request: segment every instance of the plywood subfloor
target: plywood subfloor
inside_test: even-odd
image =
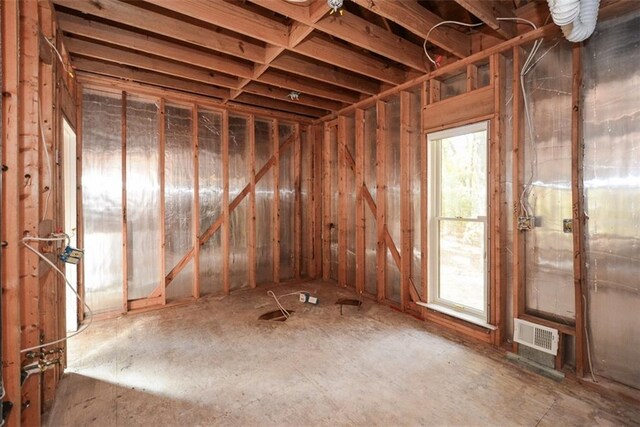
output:
[[[444,335],[432,326],[367,300],[359,312],[355,307],[345,307],[343,317],[333,302],[339,297],[354,297],[350,292],[320,283],[273,287],[277,295],[305,288],[320,296],[320,306],[301,305],[294,297],[287,297],[285,306],[297,311],[287,322],[258,321],[259,315],[276,308],[264,288],[237,293],[225,298],[205,298],[192,304],[95,323],[87,332],[69,342],[69,366],[47,421],[50,426],[69,425],[121,426],[136,425],[473,425],[622,425],[640,422],[640,408],[623,401],[613,401],[570,381],[558,383],[509,364],[497,350]]]

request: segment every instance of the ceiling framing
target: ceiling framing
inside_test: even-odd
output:
[[[53,0],[66,47],[76,71],[118,78],[209,96],[223,103],[245,104],[313,117],[320,117],[430,71],[431,67],[424,54],[422,43],[430,28],[447,18],[470,23],[484,22],[481,32],[497,42],[516,36],[515,24],[496,20],[496,16],[515,16],[513,1],[346,0],[342,14],[331,14],[326,0],[308,0],[301,4],[278,0]],[[472,38],[479,34],[463,27],[443,26],[430,33],[428,47],[448,63],[472,54]],[[301,93],[297,101],[288,97],[292,90]]]

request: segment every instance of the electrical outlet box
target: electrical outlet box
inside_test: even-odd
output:
[[[303,303],[307,302],[307,294],[302,293],[300,294],[299,295],[299,300],[302,304]]]
[[[563,233],[573,233],[573,219],[563,219]]]
[[[518,230],[523,231],[528,231],[532,230],[535,224],[535,217],[528,216],[518,217]]]

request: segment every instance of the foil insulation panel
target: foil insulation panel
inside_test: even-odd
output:
[[[412,236],[411,275],[416,290],[419,296],[424,300],[424,296],[423,287],[421,283],[422,275],[422,261],[421,232],[422,228],[421,207],[421,191],[422,187],[421,166],[422,162],[421,147],[421,86],[410,91],[409,114],[409,130],[410,134],[409,139],[409,146],[411,161],[409,174],[410,178],[410,193]]]
[[[513,58],[507,58],[505,65],[505,76],[503,80],[505,84],[505,102],[502,108],[501,124],[502,128],[501,141],[504,149],[503,153],[505,161],[505,165],[501,181],[503,192],[504,202],[501,208],[501,212],[503,225],[501,229],[501,282],[506,289],[507,301],[513,301],[513,285],[514,281],[513,268],[513,209],[514,205],[513,188],[513,158],[512,154],[513,144]],[[506,330],[506,338],[510,340],[513,338],[513,304],[507,302],[505,306]]]
[[[636,11],[625,16],[600,23],[592,37],[588,39],[583,50],[584,84],[583,134],[585,146],[584,157],[584,191],[587,220],[586,235],[586,252],[588,303],[588,320],[591,334],[592,358],[596,374],[604,376],[636,388],[640,388],[640,124],[640,106],[637,92],[640,85],[640,31],[640,13]]]
[[[310,143],[309,136],[305,127],[301,133],[301,165],[300,174],[301,222],[301,268],[300,272],[302,277],[309,277],[309,266],[313,259],[312,247],[313,243],[312,214],[312,201],[313,177],[316,170],[314,167],[313,147]]]
[[[123,245],[122,184],[122,95],[85,89],[83,93],[82,152],[82,204],[83,208],[85,301],[96,314],[104,312],[121,310],[123,295],[123,262],[122,249]]]
[[[165,105],[165,236],[166,240],[165,251],[165,258],[166,272],[171,271],[194,246],[193,231],[194,173],[193,148],[192,142],[193,134],[192,109],[171,105]],[[167,300],[186,297],[192,295],[193,279],[192,259],[189,264],[169,285],[166,292]]]
[[[286,280],[294,277],[294,254],[295,242],[294,238],[295,198],[295,174],[294,145],[299,143],[299,140],[295,140],[294,143],[289,145],[280,151],[279,166],[279,212],[280,272],[280,280]],[[279,123],[279,141],[281,146],[290,139],[295,137],[294,133],[295,129],[293,125]]]
[[[339,167],[338,154],[337,127],[331,126],[329,134],[329,169],[331,202],[330,211],[330,223],[324,226],[329,228],[330,256],[330,278],[337,281],[338,279],[338,233],[339,231],[337,226],[338,222],[338,173]]]
[[[255,195],[256,199],[256,279],[257,284],[274,282],[273,246],[274,190],[274,166],[256,183]],[[264,119],[255,119],[255,141],[256,171],[260,170],[271,158],[274,152],[273,125],[272,121]]]
[[[215,222],[221,215],[221,210],[223,195],[222,164],[222,117],[220,113],[199,109],[198,114],[198,125],[199,173],[200,235],[204,234]],[[220,228],[200,249],[200,295],[215,294],[223,291],[222,277],[222,264],[221,232]]]
[[[133,300],[147,297],[162,283],[160,262],[161,249],[160,186],[159,156],[160,156],[158,111],[157,100],[146,100],[142,98],[127,97],[126,106],[126,153],[127,185],[126,189],[127,205],[127,231],[128,299]]]
[[[525,76],[525,85],[533,128],[534,138],[532,142],[528,126],[525,132],[525,151],[524,180],[527,190],[523,202],[535,220],[535,227],[524,234],[525,242],[525,292],[526,310],[531,313],[561,321],[572,322],[575,316],[573,273],[573,234],[563,232],[563,219],[572,218],[571,165],[571,107],[572,77],[571,44],[562,38],[543,42],[538,55],[539,60],[534,68]]]
[[[248,216],[248,197],[245,196],[239,205],[229,213],[229,281],[231,290],[241,289],[248,286],[248,249],[247,244]],[[229,199],[230,203],[238,196],[249,183],[249,148],[248,121],[246,117],[229,115],[229,145],[228,149],[229,157]]]

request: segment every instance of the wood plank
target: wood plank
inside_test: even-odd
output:
[[[325,122],[324,126],[322,150],[323,164],[322,178],[323,188],[323,207],[322,248],[322,278],[326,281],[330,280],[331,256],[331,232],[333,225],[331,222],[331,159],[330,153],[331,133],[331,128],[329,124]]]
[[[477,66],[473,64],[469,64],[468,66],[467,64],[467,84],[466,88],[467,92],[470,92],[478,88],[478,68]]]
[[[504,143],[502,137],[502,107],[506,102],[506,88],[504,78],[506,74],[506,64],[505,57],[499,53],[491,57],[491,65],[492,85],[494,89],[494,115],[493,122],[490,127],[491,139],[489,146],[492,159],[493,168],[489,169],[490,183],[490,226],[489,230],[491,246],[490,259],[490,266],[492,278],[492,302],[491,307],[494,313],[491,323],[499,328],[492,333],[494,340],[494,344],[500,346],[506,337],[506,281],[502,269],[502,227],[504,222],[502,218],[503,206],[503,199],[506,189],[504,177],[505,169]]]
[[[343,103],[334,101],[304,93],[300,93],[298,100],[291,100],[289,97],[291,90],[284,89],[279,87],[269,86],[261,83],[253,82],[246,85],[242,90],[251,93],[276,99],[296,105],[305,105],[325,110],[335,111],[341,109],[344,105]]]
[[[368,21],[352,13],[346,11],[338,17],[332,15],[326,16],[315,24],[316,29],[346,41],[352,44],[422,72],[428,71],[424,59],[424,52],[422,48]]]
[[[584,247],[584,230],[585,224],[583,178],[583,162],[584,152],[582,134],[582,67],[581,44],[573,44],[572,49],[572,71],[573,75],[572,92],[571,150],[572,166],[573,244],[573,270],[575,301],[575,343],[576,347],[575,356],[576,375],[581,378],[590,370],[587,362],[586,321],[585,306],[584,261],[583,257]]]
[[[227,296],[230,291],[230,258],[230,226],[229,222],[230,218],[229,205],[229,111],[223,111],[222,116],[222,164],[223,186],[222,215],[222,231],[221,231],[223,262],[223,291]]]
[[[193,199],[192,238],[194,250],[193,277],[193,298],[200,298],[200,246],[199,242],[200,228],[200,196],[199,173],[200,169],[199,164],[199,157],[198,108],[196,104],[192,104],[192,137],[193,173],[194,195]]]
[[[76,196],[77,240],[78,247],[84,248],[84,211],[82,202],[83,198],[82,190],[83,186],[82,181],[83,174],[82,169],[82,162],[83,156],[82,152],[83,146],[83,112],[82,93],[83,93],[82,84],[78,83],[76,87],[75,99],[78,100],[76,114],[76,169],[77,185]],[[78,291],[81,301],[85,301],[84,259],[78,265]],[[78,312],[78,319],[79,323],[83,323],[85,316],[83,304],[78,304],[77,308]],[[160,277],[164,277],[162,274]]]
[[[2,163],[8,167],[2,174],[2,235],[7,244],[2,250],[2,311],[2,374],[6,395],[4,400],[13,402],[14,406],[6,422],[7,426],[16,427],[20,425],[22,407],[20,375],[21,363],[21,311],[20,296],[21,290],[19,268],[23,251],[20,246],[21,234],[20,220],[21,216],[19,190],[23,181],[19,166],[20,162],[19,131],[20,124],[19,105],[20,101],[19,46],[20,41],[19,24],[19,2],[7,2],[0,5],[2,45],[1,53],[2,57],[2,90],[3,94],[2,109]]]
[[[512,118],[512,180],[513,216],[512,220],[514,225],[513,230],[513,247],[512,262],[513,280],[512,284],[513,314],[514,319],[519,319],[525,312],[525,282],[524,269],[525,239],[521,231],[517,229],[518,217],[526,214],[519,205],[523,190],[524,160],[525,147],[523,143],[525,126],[524,117],[524,106],[520,78],[520,74],[523,63],[523,49],[517,45],[513,50],[513,62],[512,81],[513,93]],[[513,351],[517,352],[517,343],[514,343]]]
[[[389,233],[387,228],[385,226],[384,239],[385,237],[385,242],[390,253],[398,269],[401,270],[402,266],[402,256],[399,251],[393,239]]]
[[[338,285],[347,287],[347,200],[347,184],[346,137],[346,116],[338,116],[338,200],[338,222],[337,226],[338,242]]]
[[[172,18],[168,16],[115,0],[101,0],[97,2],[81,2],[74,0],[53,0],[54,4],[84,13],[171,38],[207,48],[246,60],[262,63],[265,57],[265,49],[259,45],[241,41],[241,40],[185,21],[177,18]]]
[[[295,194],[294,199],[294,276],[297,280],[301,278],[302,238],[302,211],[301,188],[301,169],[302,165],[301,158],[301,132],[299,124],[294,124],[293,165],[294,183]]]
[[[456,96],[427,106],[424,111],[424,115],[428,130],[442,129],[452,124],[488,116],[493,114],[495,109],[494,100],[494,92],[493,87],[489,86],[468,93]]]
[[[73,64],[76,69],[91,73],[99,74],[123,79],[127,79],[162,87],[166,87],[182,91],[206,95],[216,98],[224,98],[230,93],[228,89],[219,88],[201,83],[193,81],[184,80],[153,72],[109,63],[101,62],[96,60],[80,58],[74,58]]]
[[[127,65],[142,69],[211,85],[220,86],[228,88],[237,88],[239,84],[239,80],[235,77],[211,71],[196,68],[191,65],[183,64],[149,56],[138,52],[128,51],[96,43],[69,37],[65,37],[65,45],[71,53],[85,57],[101,60],[121,65]]]
[[[314,59],[329,63],[353,72],[357,73],[392,84],[400,84],[406,80],[406,76],[405,72],[397,68],[389,67],[387,62],[355,51],[347,47],[335,44],[321,37],[312,35],[297,46],[295,50],[296,52]]]
[[[556,329],[562,333],[562,334],[574,336],[576,335],[576,329],[574,325],[569,325],[560,323],[530,314],[522,313],[520,316],[521,319],[525,320],[545,326]]]
[[[416,1],[379,1],[375,2],[368,0],[353,0],[358,5],[369,10],[394,22],[405,28],[423,39],[425,39],[430,28],[443,21],[443,19],[422,6]],[[469,55],[471,46],[470,37],[459,31],[453,28],[444,26],[436,29],[429,34],[429,42],[434,44],[460,58],[463,58]]]
[[[38,168],[41,145],[39,141],[38,81],[39,64],[39,33],[37,1],[26,0],[20,2],[19,39],[19,56],[8,60],[19,61],[19,76],[18,101],[19,157],[21,177],[19,207],[21,216],[19,226],[21,233],[39,237],[40,210],[39,197],[40,174]],[[21,342],[22,349],[40,344],[40,330],[41,326],[39,312],[41,295],[39,283],[40,270],[40,259],[23,246],[21,250],[20,265],[21,323],[22,327]],[[41,376],[34,376],[27,379],[22,387],[22,400],[32,402],[28,408],[23,408],[21,419],[23,425],[39,425],[41,421]],[[32,242],[36,248],[41,246]]]
[[[248,272],[249,288],[256,288],[256,270],[257,266],[256,257],[256,172],[255,146],[256,148],[255,127],[255,115],[250,115],[248,120],[249,132],[249,175],[250,179],[249,186],[249,199],[248,222],[247,247],[248,253]]]
[[[387,140],[386,117],[386,104],[379,100],[376,104],[377,117],[376,148],[377,163],[376,172],[376,219],[377,249],[376,254],[377,298],[379,302],[384,300],[386,295],[386,281],[387,277],[386,264],[386,244],[385,240],[386,222],[386,148]]]
[[[268,70],[259,77],[257,81],[289,90],[294,90],[299,92],[303,95],[307,94],[343,103],[350,103],[357,102],[360,98],[358,94],[340,87],[305,78],[275,70]]]
[[[428,242],[429,235],[428,232],[429,227],[428,223],[429,213],[428,199],[429,195],[428,191],[429,175],[429,149],[427,141],[427,135],[425,131],[426,126],[426,122],[424,114],[420,114],[420,142],[421,146],[420,151],[420,167],[421,187],[420,191],[421,233],[421,282],[419,285],[422,290],[422,294],[425,301],[429,301],[428,274],[429,247]],[[425,111],[428,101],[428,83],[424,81],[421,85],[421,110]]]
[[[204,51],[151,36],[120,28],[87,18],[88,17],[80,17],[59,11],[56,13],[61,29],[67,33],[73,34],[142,52],[208,69],[215,65],[215,71],[243,78],[250,78],[253,73],[253,67],[245,62],[218,53],[214,51]]]
[[[159,165],[160,202],[160,220],[161,224],[160,229],[161,240],[160,261],[160,278],[166,278],[166,222],[165,224],[166,210],[165,179],[165,149],[166,145],[165,122],[165,102],[164,98],[160,98],[158,113],[159,113],[158,123],[159,129],[159,142],[160,146]],[[159,285],[159,293],[162,305],[166,305],[166,281],[163,279]]]
[[[279,122],[275,120],[272,127],[272,136],[271,134],[274,156],[273,179],[273,212],[272,216],[273,242],[273,279],[274,283],[280,283],[280,224],[279,179],[280,150],[279,133]]]
[[[499,17],[514,17],[513,9],[508,8],[505,4],[495,0],[491,1],[456,0],[455,1],[461,6],[485,23],[503,37],[509,39],[517,35],[516,27],[514,22],[506,21],[500,21],[495,18]]]
[[[311,61],[303,57],[290,52],[285,52],[270,63],[270,67],[298,75],[304,76],[350,90],[369,95],[374,95],[380,91],[380,85],[376,81],[369,78],[337,69],[330,65],[321,62]]]
[[[294,113],[317,118],[325,114],[327,110],[320,109],[316,108],[284,101],[247,93],[244,93],[236,98],[236,101],[253,105],[265,108],[270,108],[276,110],[287,112]]]
[[[178,2],[174,0],[144,0],[147,2],[210,24],[278,46],[287,46],[289,39],[289,29],[286,25],[262,15],[240,7],[235,3],[201,0],[182,0]]]
[[[410,298],[409,293],[412,263],[413,241],[412,204],[411,206],[413,192],[411,186],[411,137],[412,132],[411,119],[411,92],[402,91],[400,95],[400,205],[401,239],[400,246],[402,262],[399,267],[401,276],[401,288],[400,292],[401,304],[401,309],[406,311]]]
[[[362,295],[365,289],[366,267],[366,243],[365,236],[366,226],[365,203],[363,194],[365,182],[364,174],[365,164],[364,158],[365,134],[365,111],[362,109],[356,109],[355,114],[355,161],[356,221],[356,242],[355,246],[356,258],[356,282],[355,286],[357,294]]]
[[[164,305],[162,297],[153,297],[151,298],[145,298],[136,300],[132,300],[128,302],[128,311],[135,310],[157,306],[162,306]]]
[[[128,266],[128,228],[127,205],[127,154],[127,118],[126,114],[127,96],[127,92],[122,92],[121,107],[121,124],[122,122],[121,139],[122,143],[121,147],[122,189],[122,234],[123,244],[122,242],[123,270],[122,285],[123,289],[122,296],[122,312],[126,313],[128,309],[128,275],[129,271]]]
[[[363,189],[363,196],[370,209],[373,216],[377,218],[377,208],[376,203],[367,187],[364,184]]]

